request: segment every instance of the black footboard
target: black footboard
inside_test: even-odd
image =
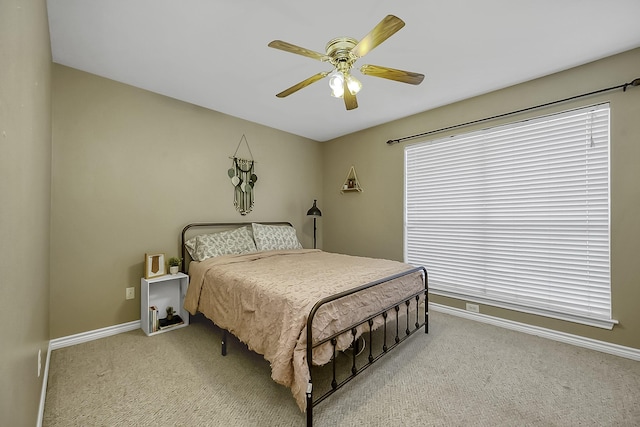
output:
[[[306,400],[307,426],[311,427],[313,423],[313,407],[321,402],[386,354],[411,335],[424,326],[426,334],[428,331],[428,278],[426,268],[418,267],[402,273],[397,274],[321,300],[314,305],[308,317],[307,324],[307,362],[309,370],[309,383],[307,387]],[[315,314],[325,304],[365,290],[416,272],[422,272],[424,284],[424,289],[411,295],[355,324],[350,326],[339,332],[313,344],[312,327]],[[313,349],[328,342],[332,343],[334,356],[330,362],[332,364],[333,378],[327,391],[314,398],[312,371],[313,367]],[[337,353],[336,348],[337,337],[345,333],[352,333],[352,366],[349,375],[337,382],[336,374]],[[359,344],[356,338],[356,328],[364,324],[368,325],[369,354],[366,363],[356,366]],[[378,330],[382,327],[382,336],[378,338],[379,351],[374,352],[374,333],[372,329],[375,318],[380,316],[384,319],[384,323]],[[395,313],[395,331],[388,331],[389,315],[390,310]],[[410,305],[411,301],[415,301],[415,322],[410,325]],[[424,296],[423,302],[424,314],[423,321],[420,321],[421,294]],[[406,320],[402,326],[400,314],[406,314]],[[388,342],[388,333],[394,334]],[[399,330],[403,327],[404,331]]]

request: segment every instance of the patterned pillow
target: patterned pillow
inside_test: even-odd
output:
[[[192,258],[197,261],[203,261],[209,258],[223,255],[234,254],[242,254],[256,251],[256,246],[251,236],[249,228],[246,226],[237,229],[210,234],[196,236],[195,249]]]
[[[185,246],[192,260],[195,260],[196,247],[197,243],[197,236],[192,238],[191,238],[184,243]]]
[[[253,234],[257,250],[260,251],[272,250],[303,249],[297,237],[295,229],[289,226],[263,225],[265,224],[252,223]]]

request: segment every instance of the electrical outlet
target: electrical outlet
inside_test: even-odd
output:
[[[38,354],[38,369],[37,374],[38,372],[38,379],[41,375],[42,364],[41,355],[41,349],[39,349]]]
[[[126,298],[127,300],[134,299],[135,297],[135,288],[133,287],[130,287],[126,288]]]
[[[479,306],[478,304],[466,303],[466,310],[471,312],[478,313],[479,313]]]

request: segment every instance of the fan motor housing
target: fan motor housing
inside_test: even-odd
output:
[[[329,41],[326,46],[326,55],[331,58],[334,65],[338,63],[346,63],[350,65],[357,59],[351,53],[352,49],[357,45],[358,41],[355,39],[347,37],[338,37]]]

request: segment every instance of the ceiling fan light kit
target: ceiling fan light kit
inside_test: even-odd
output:
[[[331,89],[331,96],[338,98],[343,98],[344,92],[344,87],[345,81],[349,91],[352,95],[356,95],[360,91],[362,87],[362,83],[356,78],[350,74],[341,72],[335,69],[333,72],[329,74],[329,85]]]
[[[275,40],[269,43],[269,47],[304,56],[323,62],[328,62],[334,67],[334,71],[318,73],[275,95],[280,98],[286,97],[311,84],[328,76],[332,97],[343,98],[347,111],[358,107],[356,95],[362,88],[362,83],[350,73],[356,61],[401,29],[406,24],[401,19],[393,15],[388,15],[379,23],[360,41],[347,37],[340,37],[330,40],[325,47],[325,54],[320,53],[279,40]],[[363,74],[415,85],[419,85],[424,80],[424,75],[422,74],[373,65],[363,65],[359,70]]]

